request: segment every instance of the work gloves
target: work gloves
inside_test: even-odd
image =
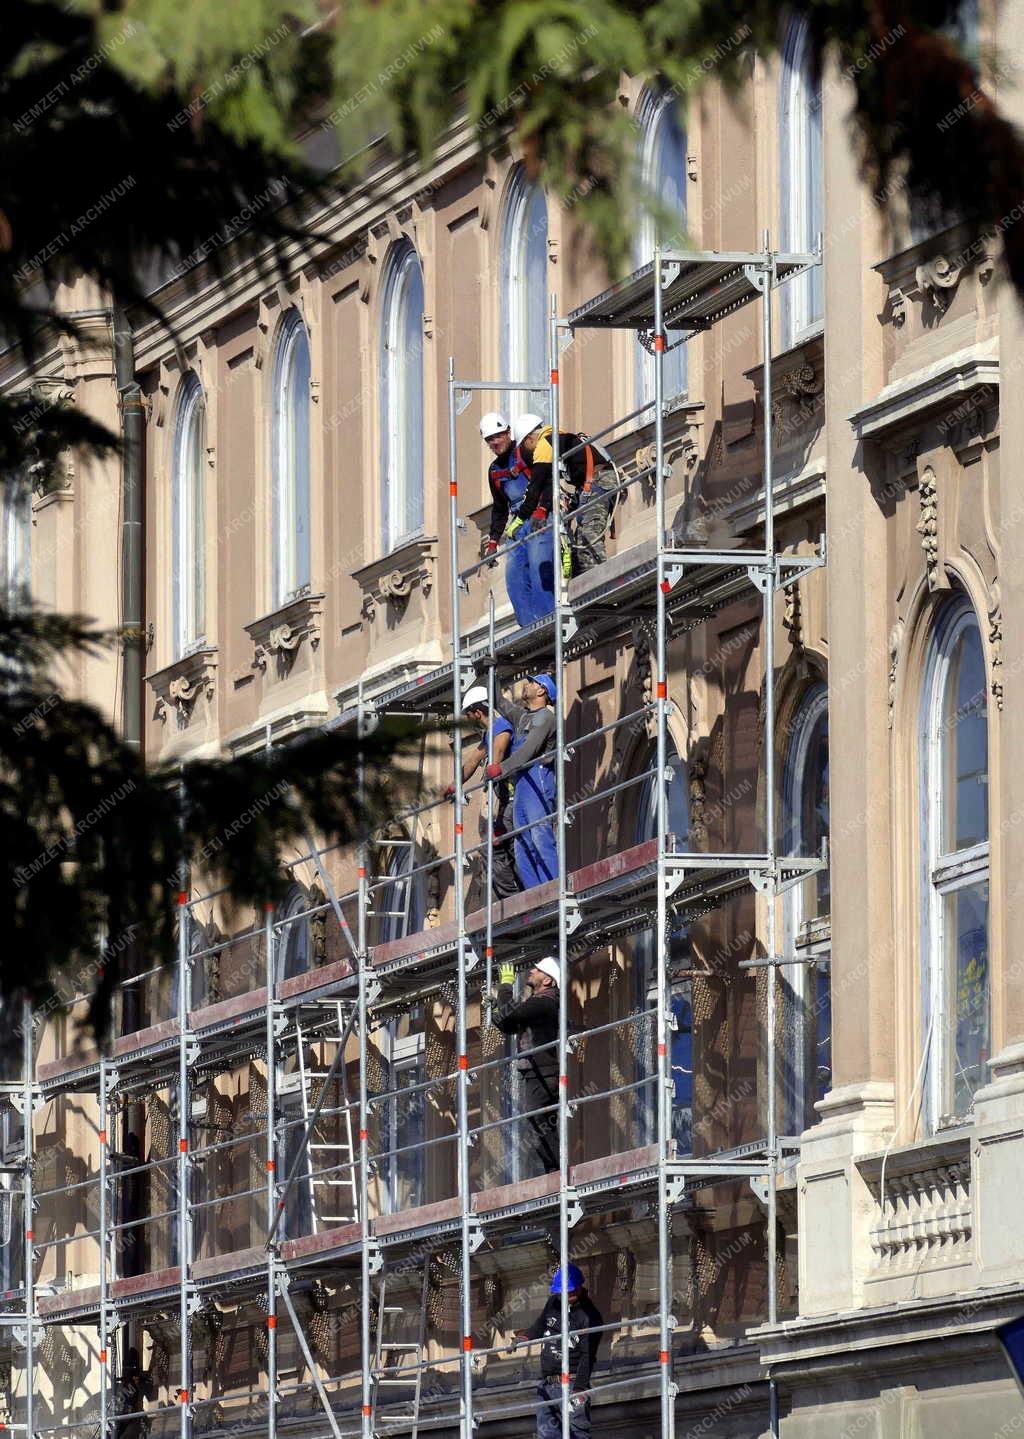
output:
[[[516,539],[524,523],[523,519],[517,515],[513,515],[509,520],[504,531],[504,538],[510,542]]]
[[[489,781],[496,781],[500,779],[502,774],[502,767],[500,763],[495,762],[490,764],[486,768],[486,775]]]
[[[561,569],[563,579],[567,580],[571,577],[572,569],[572,553],[570,543],[563,534],[560,538],[561,557]]]
[[[498,540],[488,537],[483,540],[480,551],[480,558],[483,560],[491,559],[496,553],[498,548]]]
[[[514,966],[510,963],[504,963],[499,966],[498,975],[498,981],[500,986],[514,986],[515,974]]]

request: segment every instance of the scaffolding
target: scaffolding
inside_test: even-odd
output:
[[[767,1215],[767,1321],[777,1321],[777,1178],[799,1145],[780,1131],[776,1106],[778,969],[777,897],[821,868],[824,859],[779,854],[775,807],[775,597],[826,559],[777,549],[772,432],[772,292],[820,261],[820,254],[774,253],[766,237],[762,252],[655,252],[651,262],[564,318],[551,306],[549,401],[556,497],[548,524],[516,543],[559,547],[587,503],[570,520],[560,513],[560,355],[583,328],[634,331],[654,356],[653,451],[607,488],[618,497],[639,484],[653,489],[654,534],[572,580],[556,579],[552,615],[524,627],[498,624],[492,587],[485,622],[463,627],[464,593],[489,560],[461,564],[457,421],[476,393],[536,392],[534,383],[448,376],[451,661],[372,694],[332,722],[368,735],[385,714],[458,715],[469,684],[486,683],[493,716],[502,684],[548,665],[556,682],[553,817],[557,878],[501,901],[492,892],[496,812],[493,786],[462,781],[465,735],[453,729],[453,848],[421,860],[416,834],[450,802],[438,796],[405,808],[359,844],[354,885],[339,891],[341,849],[308,841],[288,867],[308,874],[315,901],[281,915],[269,904],[243,928],[220,935],[214,921],[230,897],[180,880],[177,971],[168,1016],[122,1034],[107,1055],[74,1050],[40,1065],[33,1016],[25,1011],[22,1078],[3,1087],[23,1122],[21,1145],[3,1158],[24,1232],[23,1275],[0,1302],[6,1344],[24,1378],[24,1396],[9,1399],[4,1431],[127,1439],[137,1433],[375,1436],[443,1429],[469,1439],[479,1425],[535,1413],[514,1382],[492,1393],[480,1368],[510,1347],[479,1342],[473,1282],[494,1249],[550,1224],[552,1259],[566,1272],[579,1222],[644,1204],[656,1223],[657,1309],[601,1325],[601,1334],[656,1333],[652,1379],[664,1437],[675,1433],[672,1219],[702,1186],[739,1179],[760,1183]],[[762,957],[745,964],[765,972],[765,1127],[759,1139],[701,1155],[676,1152],[669,926],[701,917],[741,892],[761,897],[765,931]],[[669,642],[743,597],[760,603],[763,650],[764,844],[754,852],[714,853],[684,845],[669,823]],[[667,524],[664,353],[755,301],[761,304],[763,429],[761,541],[696,544]],[[470,1031],[488,1027],[496,964],[528,968],[542,955],[558,958],[558,1031],[556,1055],[558,1173],[522,1178],[479,1156],[508,1149],[527,1121],[514,1086],[518,1055],[474,1056]],[[650,771],[571,797],[565,768],[577,749],[640,724],[654,737],[654,835],[570,870],[569,831],[590,809],[651,781]],[[650,699],[586,733],[567,732],[564,680],[571,663],[626,640],[638,618],[652,624]],[[569,1020],[574,965],[597,949],[653,932],[654,1002],[581,1033]],[[200,1349],[215,1369],[225,1309],[260,1313],[259,1392],[197,1397]],[[70,1101],[96,1126],[85,1178],[40,1186],[32,1115]],[[54,1328],[74,1330],[89,1373],[89,1401],[58,1424],[42,1412],[37,1375],[41,1340]],[[440,1073],[407,1084],[400,1062],[378,1063],[380,1044],[423,1043],[416,1015],[441,995],[453,1018],[452,1046]],[[590,1104],[624,1105],[633,1143],[573,1162],[574,1123]],[[411,1157],[455,1151],[453,1195],[428,1203],[394,1178]],[[621,1044],[635,1059],[636,1078],[597,1091],[582,1082],[587,1046]],[[442,1325],[432,1286],[444,1266],[459,1279],[452,1353],[427,1352]],[[573,1401],[568,1293],[560,1299],[560,1423],[568,1439]],[[425,876],[449,876],[452,918],[414,912],[411,895]],[[91,1241],[100,1255],[94,1283],[76,1284],[63,1255]],[[217,1079],[245,1068],[248,1124],[242,1131]],[[131,1115],[140,1110],[168,1153],[146,1160],[131,1142]],[[78,1203],[86,1220],[42,1236],[33,1215]],[[225,999],[207,991],[228,955],[249,982]],[[637,1376],[591,1381],[590,1398],[637,1394]],[[483,796],[484,838],[470,845],[465,822],[473,793]],[[203,1258],[196,1251],[220,1223],[229,1238]],[[148,1372],[130,1338],[154,1333]],[[452,1121],[431,1135],[422,1119],[430,1105]],[[606,427],[596,442],[641,417],[648,404]],[[482,904],[469,908],[468,883],[482,870]],[[345,1351],[350,1363],[332,1375],[327,1358]],[[313,925],[323,952],[307,952]],[[653,1132],[635,1116],[652,1108]]]

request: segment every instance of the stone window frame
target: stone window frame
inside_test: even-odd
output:
[[[308,326],[300,309],[293,305],[282,314],[274,344],[271,374],[270,435],[271,511],[271,607],[274,612],[311,589],[312,405],[311,381],[305,399],[306,417],[305,471],[295,465],[296,412],[293,406],[297,398],[291,388],[298,346],[304,344],[308,371],[312,377],[312,350]]]
[[[171,480],[171,627],[173,663],[177,662],[207,645],[206,592],[206,522],[207,414],[205,390],[197,373],[190,368],[182,377],[176,398],[172,443]]]
[[[500,237],[500,298],[501,370],[503,377],[512,381],[532,380],[531,362],[536,360],[535,368],[540,383],[537,391],[509,391],[502,397],[508,418],[512,421],[521,413],[537,408],[545,418],[547,409],[549,290],[547,264],[551,257],[551,215],[546,194],[540,182],[528,180],[523,163],[517,162],[510,171],[503,204]],[[530,269],[524,229],[538,194],[543,202],[545,218],[542,277]],[[531,336],[529,307],[531,301],[544,307],[540,333],[544,336],[540,358],[531,355],[531,339],[536,343],[536,335]]]
[[[824,180],[821,76],[815,80],[811,63],[809,24],[805,15],[792,16],[786,29],[781,50],[778,89],[779,177],[779,248],[784,251],[805,252],[817,247],[817,233],[824,230]],[[788,350],[822,329],[824,317],[824,291],[822,267],[818,266],[782,285],[780,296],[780,350]],[[812,146],[816,135],[817,149]]]
[[[412,834],[404,833],[399,840],[395,835],[382,843],[382,848],[391,846],[391,853],[386,862],[386,886],[379,891],[381,912],[397,908],[397,902],[389,897],[411,884],[409,917],[403,922],[388,924],[394,916],[382,915],[384,922],[379,943],[386,943],[423,927],[426,909],[426,876],[424,872],[410,876],[410,872],[423,862],[419,845]],[[428,1179],[422,1148],[398,1156],[397,1164],[390,1152],[397,1147],[399,1124],[399,1103],[392,1101],[386,1104],[381,1139],[386,1141],[387,1156],[380,1159],[381,1196],[386,1212],[391,1213],[425,1202]],[[412,1087],[426,1082],[426,1051],[425,1016],[416,1024],[410,1014],[405,1034],[399,1034],[404,1016],[400,1015],[383,1026],[379,1034],[380,1060],[387,1077],[386,1083],[388,1092],[401,1090],[400,1078],[410,1075]],[[410,1162],[415,1170],[414,1192],[403,1200],[402,1188]],[[417,921],[413,916],[418,903],[421,912]],[[427,1140],[424,1125],[420,1139]],[[420,1090],[421,1099],[427,1091]]]
[[[421,256],[412,240],[405,236],[392,246],[385,263],[380,306],[379,357],[380,553],[388,556],[424,533],[426,504],[425,427],[428,401],[425,340],[426,282]],[[417,407],[410,409],[412,373],[408,346],[399,342],[409,327],[410,279],[415,268],[421,301],[415,330],[419,346],[419,395]],[[412,453],[418,438],[419,454]]]
[[[683,207],[680,238],[667,237],[667,243],[689,246],[684,237],[688,226],[689,137],[680,120],[677,94],[672,90],[658,90],[646,86],[638,102],[635,118],[640,131],[637,152],[638,179],[645,192],[661,196],[665,156],[661,150],[665,129],[674,124],[680,146]],[[669,406],[685,403],[688,397],[688,362],[689,346],[677,333],[670,335],[665,364],[665,393]],[[634,339],[634,408],[654,401],[654,358],[638,341]],[[644,207],[638,224],[634,246],[634,268],[650,263],[656,238],[654,218]],[[654,418],[652,411],[642,419],[646,422]],[[678,381],[672,378],[673,366],[679,375]]]
[[[798,962],[784,966],[781,971],[782,1003],[789,1013],[783,1020],[784,1044],[793,1036],[794,1079],[788,1087],[784,1079],[782,1100],[786,1126],[799,1133],[816,1121],[814,1105],[817,1086],[800,1060],[806,1057],[808,1002],[813,1000],[815,1019],[820,1011],[810,980],[813,971],[830,976],[831,954],[831,915],[805,919],[805,884],[817,883],[817,875],[786,890],[782,900],[782,936],[784,957]],[[788,741],[782,760],[782,843],[787,853],[802,853],[804,846],[800,821],[811,739],[822,716],[828,714],[828,687],[822,676],[806,687],[797,700],[787,727]],[[820,1042],[815,1038],[815,1051]]]
[[[934,614],[929,626],[920,693],[919,726],[920,821],[921,1037],[922,1049],[918,1085],[922,1085],[922,1115],[926,1134],[932,1134],[966,1123],[974,1109],[958,1116],[953,1112],[953,1083],[946,1063],[944,1038],[956,1015],[951,1009],[945,972],[943,907],[947,896],[972,885],[991,882],[991,811],[988,818],[989,836],[983,843],[947,853],[941,852],[940,831],[944,790],[941,777],[942,711],[951,654],[965,628],[975,627],[985,671],[988,770],[991,774],[992,748],[991,721],[988,715],[989,668],[981,624],[975,607],[967,593],[958,589]],[[992,987],[991,911],[989,906],[988,975],[988,1015],[991,1047]]]

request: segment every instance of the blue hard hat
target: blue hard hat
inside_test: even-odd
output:
[[[571,1263],[568,1267],[568,1288],[570,1292],[582,1288],[584,1284],[584,1277],[579,1267]],[[550,1293],[554,1295],[562,1293],[562,1270],[560,1266],[555,1272],[550,1285]]]
[[[548,674],[539,673],[529,676],[530,680],[540,685],[546,692],[551,703],[554,704],[557,698],[557,691],[554,679]]]

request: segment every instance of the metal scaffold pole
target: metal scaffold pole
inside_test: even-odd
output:
[[[457,942],[456,1054],[457,1064],[457,1162],[460,1205],[461,1276],[460,1280],[461,1340],[462,1433],[465,1439],[473,1439],[472,1349],[471,1216],[470,1170],[468,1137],[469,1115],[467,1032],[467,978],[464,882],[465,872],[463,825],[461,704],[461,615],[458,552],[458,503],[454,359],[450,357],[448,378],[450,486],[450,551],[452,615],[454,746],[454,878]]]
[[[276,1116],[276,1050],[275,1017],[277,995],[273,905],[268,901],[264,905],[264,923],[267,995],[265,1040],[267,1077],[266,1082],[266,1196],[268,1233],[274,1226],[277,1214],[275,1122]],[[268,1388],[267,1439],[275,1439],[277,1428],[277,1266],[275,1247],[271,1246],[267,1255],[266,1306]]]
[[[178,1123],[177,1188],[177,1219],[178,1239],[180,1359],[179,1390],[181,1439],[188,1439],[192,1432],[191,1416],[192,1408],[190,1314],[189,1310],[190,1216],[188,1189],[189,1167],[189,1111],[187,1030],[189,1009],[189,973],[188,960],[189,916],[188,897],[189,873],[183,858],[181,874],[181,888],[178,895],[178,1052],[177,1101]]]
[[[99,1063],[98,1157],[99,1177],[98,1213],[99,1281],[99,1363],[100,1439],[107,1439],[108,1413],[108,1352],[109,1348],[108,1313],[108,1296],[109,1292],[108,1263],[108,1082],[109,1078],[106,1059],[101,1056]]]
[[[778,567],[775,552],[773,453],[772,436],[772,306],[775,263],[767,230],[764,235],[764,267],[762,281],[762,310],[763,468],[764,472],[766,573],[762,599],[763,605],[765,685],[765,728],[766,850],[770,868],[766,910],[766,1067],[767,1173],[768,1194],[767,1217],[768,1323],[773,1326],[778,1321],[777,1269],[777,1200],[778,1144],[776,1100],[777,1074],[776,1006],[777,1002],[777,899],[779,888],[775,801],[775,658],[774,601]],[[769,1387],[771,1433],[778,1434],[777,1388],[772,1377]]]
[[[666,848],[668,827],[667,750],[667,630],[665,557],[666,529],[664,427],[663,406],[663,362],[665,347],[662,296],[662,253],[660,245],[655,248],[653,280],[656,507],[656,753],[657,775],[657,882],[654,941],[656,961],[657,1008],[656,1018],[657,1152],[657,1208],[659,1303],[659,1366],[662,1439],[670,1439],[674,1432],[674,1385],[672,1375],[672,1266],[666,1168],[671,1130],[669,1047],[670,1037],[666,952],[668,933]]]
[[[360,1295],[361,1429],[362,1439],[372,1439],[372,1380],[371,1305],[370,1282],[374,1267],[372,1261],[368,1195],[369,1187],[369,1115],[367,1097],[368,990],[367,881],[368,851],[364,825],[357,856],[357,960],[359,1052],[358,1058],[359,1212],[361,1246],[360,1251],[361,1290]],[[357,787],[360,815],[365,795],[365,760],[361,744],[358,754]],[[360,739],[365,735],[362,687],[360,683],[358,699],[357,732]]]
[[[24,1230],[25,1350],[26,1394],[25,1410],[26,1432],[31,1436],[34,1430],[35,1364],[35,1312],[33,1190],[34,1137],[33,1132],[34,1102],[34,1038],[32,1004],[27,998],[23,1005],[23,1091],[22,1095],[24,1144],[24,1198],[23,1221]]]
[[[555,714],[556,846],[558,899],[558,953],[559,979],[558,1028],[558,1105],[559,1189],[558,1224],[559,1231],[561,1374],[561,1424],[563,1439],[570,1439],[571,1408],[571,1382],[569,1347],[568,1265],[569,1261],[569,1161],[567,1056],[569,975],[567,934],[569,920],[566,863],[566,804],[564,758],[565,749],[563,619],[568,587],[563,577],[561,559],[562,523],[560,496],[560,452],[559,331],[557,299],[552,297],[549,338],[550,352],[550,390],[552,466],[551,512],[554,585],[554,658],[556,691]],[[542,534],[534,543],[544,543],[547,537]]]

